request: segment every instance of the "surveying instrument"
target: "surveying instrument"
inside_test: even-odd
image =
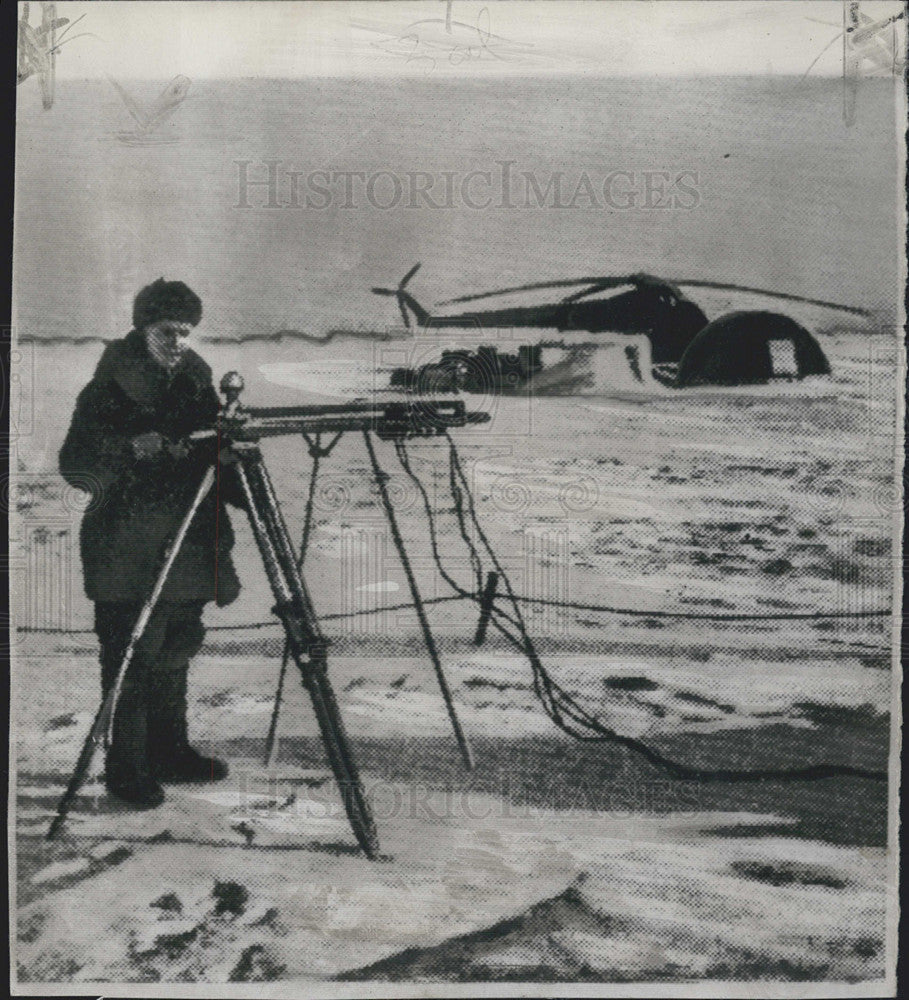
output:
[[[249,521],[275,599],[274,611],[285,629],[286,645],[268,740],[268,756],[272,753],[284,675],[289,657],[296,663],[305,689],[309,692],[322,740],[356,840],[369,859],[378,856],[379,846],[374,821],[347,738],[327,669],[327,639],[323,634],[302,573],[311,516],[312,488],[300,553],[295,551],[259,445],[262,438],[301,434],[313,459],[312,484],[314,488],[319,458],[327,456],[345,432],[361,431],[392,536],[408,581],[418,619],[465,765],[472,768],[471,752],[458,719],[386,485],[388,478],[379,465],[371,435],[399,444],[407,439],[445,434],[446,430],[489,421],[487,412],[467,412],[462,400],[427,400],[381,403],[360,402],[304,407],[244,408],[239,399],[245,383],[237,372],[229,372],[219,384],[225,401],[215,427],[193,432],[186,443],[208,442],[217,444],[217,457],[208,465],[177,532],[167,550],[155,584],[136,621],[116,681],[97,714],[46,838],[52,839],[63,824],[73,800],[89,772],[97,747],[110,744],[116,708],[126,673],[198,508],[216,483],[222,459],[226,455],[242,489]],[[327,447],[321,447],[321,433],[334,434]]]

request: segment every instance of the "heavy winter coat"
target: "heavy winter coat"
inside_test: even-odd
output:
[[[59,456],[60,472],[72,486],[90,490],[93,496],[83,518],[80,537],[85,590],[90,600],[105,602],[141,602],[148,596],[170,540],[174,537],[208,463],[214,458],[215,443],[195,447],[185,458],[175,458],[165,449],[152,459],[136,459],[130,442],[135,436],[154,431],[175,442],[197,429],[213,426],[219,406],[209,366],[194,352],[187,349],[174,371],[167,372],[150,357],[142,335],[133,329],[125,338],[108,345],[91,380],[79,395],[73,419]],[[221,467],[215,486],[198,510],[161,595],[162,602],[215,601],[222,605],[235,600],[240,588],[230,556],[234,538],[224,501],[241,504],[238,487],[229,467]]]

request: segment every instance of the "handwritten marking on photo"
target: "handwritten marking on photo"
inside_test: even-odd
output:
[[[431,72],[441,59],[454,66],[470,61],[482,59],[486,56],[501,61],[510,61],[530,52],[532,45],[513,41],[491,32],[489,8],[484,7],[478,12],[475,24],[452,19],[452,1],[447,1],[445,18],[428,18],[415,21],[399,31],[375,21],[352,21],[350,26],[386,35],[385,39],[371,43],[375,47],[402,58],[407,62],[418,62]]]
[[[842,39],[843,49],[843,118],[848,128],[855,122],[859,82],[865,62],[870,62],[873,69],[880,70],[896,75],[904,74],[906,67],[906,59],[897,54],[905,48],[898,45],[897,22],[905,19],[905,9],[893,15],[875,20],[861,11],[859,0],[843,0],[843,27],[816,56],[803,75],[804,80],[821,58],[838,40]],[[817,23],[834,25],[830,22],[809,18]]]
[[[157,130],[172,117],[186,98],[191,85],[190,78],[179,74],[166,86],[153,103],[144,107],[115,79],[108,76],[109,81],[116,91],[136,124],[132,131],[119,132],[116,137],[122,142],[129,145],[144,145],[168,142],[176,142],[175,138],[156,135]]]
[[[50,110],[54,102],[56,57],[64,43],[92,34],[87,32],[67,38],[69,31],[84,18],[84,14],[72,22],[67,17],[57,17],[57,3],[45,2],[40,3],[42,13],[40,25],[32,26],[30,22],[30,3],[23,3],[18,25],[17,87],[32,76],[37,76],[41,91],[43,109]],[[58,37],[57,30],[64,27],[63,31]]]

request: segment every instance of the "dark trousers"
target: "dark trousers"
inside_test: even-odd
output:
[[[157,606],[142,637],[138,643],[124,679],[114,721],[112,740],[107,757],[107,774],[127,774],[154,771],[156,764],[181,751],[187,744],[187,674],[190,660],[201,647],[205,633],[201,620],[204,602],[176,603],[163,602]],[[100,602],[95,604],[95,628],[101,647],[102,690],[105,698],[115,682],[133,629],[141,609],[137,604]]]

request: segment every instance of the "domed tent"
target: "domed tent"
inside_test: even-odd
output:
[[[774,378],[803,378],[810,375],[830,375],[830,367],[824,352],[809,331],[790,318],[780,314],[766,311],[740,311],[730,313],[710,323],[694,338],[681,357],[678,368],[676,386],[764,384]],[[788,345],[794,362],[791,370],[780,370],[778,345]]]

